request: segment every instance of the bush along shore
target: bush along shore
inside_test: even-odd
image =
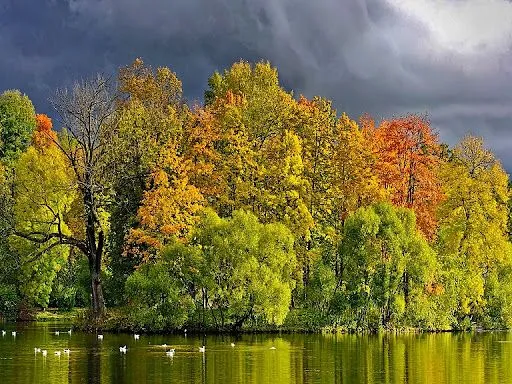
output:
[[[34,308],[91,308],[75,315],[78,328],[92,330],[167,332],[191,332],[322,331],[358,332],[499,329],[512,327],[512,259],[509,176],[480,137],[465,136],[454,146],[443,144],[426,116],[411,114],[375,120],[368,114],[354,118],[335,110],[328,98],[299,96],[281,87],[277,70],[267,62],[251,63],[241,61],[211,76],[202,103],[187,103],[179,77],[167,67],[153,69],[138,58],[111,77],[94,76],[51,94],[52,110],[37,114],[29,97],[14,89],[0,93],[0,284],[0,315],[6,319],[29,319]],[[60,125],[55,127],[50,116],[59,116]],[[52,319],[46,314],[38,314],[39,319]]]

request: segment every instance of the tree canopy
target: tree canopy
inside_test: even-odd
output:
[[[381,329],[468,329],[472,327],[503,328],[512,326],[512,216],[508,174],[480,137],[467,137],[454,147],[440,142],[435,126],[424,115],[410,114],[377,120],[366,114],[358,119],[334,108],[332,101],[320,96],[296,95],[281,85],[277,69],[265,61],[250,63],[242,60],[210,76],[203,104],[186,102],[179,76],[167,67],[154,68],[139,59],[119,70],[117,79],[97,75],[55,92],[51,100],[60,123],[54,128],[48,115],[36,113],[28,97],[13,89],[0,95],[0,257],[0,315],[15,316],[28,307],[90,305],[94,327],[113,320],[117,327],[163,331],[186,327],[199,330],[275,329],[282,326],[310,330],[328,326],[350,331],[377,331]]]

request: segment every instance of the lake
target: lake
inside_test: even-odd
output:
[[[73,332],[68,334],[69,327],[60,323],[29,323],[25,324],[0,324],[7,332],[5,336],[0,336],[0,383],[235,383],[411,383],[500,383],[512,383],[512,334],[505,332],[420,334],[416,335],[303,335],[299,334],[223,336],[171,335],[141,335],[139,340],[128,334],[104,334],[104,340],[98,340],[96,335]],[[35,347],[48,350],[47,357],[33,351]],[[165,351],[172,348],[176,351],[173,357],[167,356]],[[126,353],[119,352],[119,347],[127,345]],[[205,353],[198,351],[204,343]],[[63,349],[70,349],[70,354],[64,354]],[[11,335],[12,329],[17,331],[16,337]],[[55,351],[62,351],[60,356],[55,355]]]

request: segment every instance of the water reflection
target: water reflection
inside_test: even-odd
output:
[[[476,383],[512,383],[512,338],[510,333],[377,335],[246,335],[236,338],[229,336],[187,336],[141,335],[140,340],[135,340],[131,334],[106,334],[102,342],[96,336],[74,332],[70,335],[64,332],[57,336],[54,330],[66,330],[62,324],[46,324],[3,325],[9,332],[0,339],[0,382],[5,383],[187,383],[363,383]],[[70,355],[55,356],[55,350],[71,349]],[[46,357],[33,351],[35,346],[49,351]],[[167,356],[165,352],[170,347],[177,349],[174,356]],[[129,346],[126,355],[118,351],[121,345]],[[197,348],[203,344],[207,346],[204,354]],[[15,339],[10,333],[13,328],[19,332]]]

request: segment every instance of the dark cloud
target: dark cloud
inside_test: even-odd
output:
[[[251,60],[268,59],[278,67],[281,79],[286,88],[311,96],[318,94],[332,98],[339,111],[346,111],[355,118],[364,112],[380,117],[410,112],[427,112],[445,140],[452,144],[466,133],[482,135],[501,157],[508,168],[512,169],[512,159],[508,154],[512,145],[512,134],[508,126],[512,113],[510,88],[512,84],[510,55],[505,34],[483,25],[479,35],[477,25],[473,34],[465,35],[456,24],[446,24],[446,14],[436,12],[426,16],[445,29],[442,36],[429,27],[429,20],[416,17],[414,3],[402,0],[409,8],[399,8],[396,0],[142,0],[0,0],[0,89],[19,88],[31,97],[39,111],[49,112],[47,97],[56,87],[68,85],[75,79],[100,71],[112,73],[138,56],[154,66],[165,65],[175,70],[183,81],[186,97],[201,100],[208,76],[215,70],[222,70],[240,58]],[[462,0],[460,14],[471,21],[482,0]],[[488,0],[488,4],[503,13],[505,0]],[[493,13],[484,14],[489,21]]]

